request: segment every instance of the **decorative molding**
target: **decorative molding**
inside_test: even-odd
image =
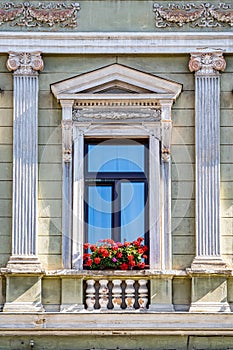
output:
[[[143,36],[141,32],[61,32],[53,32],[11,31],[2,31],[0,34],[0,51],[3,53],[8,53],[12,51],[29,51],[40,51],[44,54],[48,53],[61,54],[117,54],[175,54],[195,52],[199,48],[207,47],[212,48],[220,48],[227,53],[233,53],[233,35],[232,31],[210,32],[211,31],[187,32],[179,32],[179,36],[176,31],[170,32],[143,32]]]
[[[193,53],[191,54],[191,58],[189,62],[189,68],[191,72],[196,72],[196,74],[201,75],[213,75],[219,74],[219,71],[224,71],[224,70],[226,66],[226,62],[223,56],[222,52],[210,52],[202,53],[204,52],[200,53]]]
[[[157,28],[176,27],[182,27],[188,25],[192,28],[198,27],[201,28],[211,28],[220,27],[233,26],[233,8],[232,4],[218,3],[220,4],[201,3],[197,4],[191,3],[183,4],[169,3],[167,7],[165,7],[158,3],[154,3],[155,21],[155,25]]]
[[[42,60],[41,55],[39,52],[29,53],[28,52],[14,53],[13,52],[9,54],[9,57],[7,61],[7,66],[8,70],[13,71],[15,71],[13,75],[24,75],[29,76],[38,74],[38,71],[43,70],[44,65]]]
[[[62,122],[62,126],[63,144],[63,161],[67,163],[68,162],[70,162],[72,158],[72,129],[73,125],[72,121],[68,120],[63,120]]]
[[[76,121],[86,122],[90,121],[96,122],[94,121],[102,122],[109,121],[107,122],[115,121],[113,122],[120,121],[118,122],[127,121],[136,121],[134,120],[141,121],[159,121],[161,116],[161,109],[155,109],[151,110],[147,109],[132,110],[128,109],[121,110],[117,109],[99,109],[95,109],[73,109],[73,120]]]
[[[17,4],[10,2],[0,3],[0,26],[7,22],[11,22],[11,26],[31,27],[35,27],[46,26],[51,27],[57,24],[63,27],[70,27],[72,28],[77,26],[77,14],[80,9],[79,3],[73,3],[69,4],[61,3],[43,3],[33,4],[29,2],[25,2]]]

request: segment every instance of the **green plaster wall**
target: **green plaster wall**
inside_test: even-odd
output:
[[[12,127],[13,123],[13,113],[12,109],[13,99],[12,91],[13,85],[12,74],[7,70],[6,65],[7,55],[0,55],[0,236],[1,240],[0,249],[0,266],[5,266],[11,253],[11,227],[12,205],[12,151],[13,131]]]
[[[149,350],[194,350],[192,349],[201,350],[227,350],[232,348],[233,337],[227,336],[223,337],[219,336],[211,336],[213,337],[192,335],[158,336],[97,336],[91,336],[93,337],[83,336],[74,336],[70,337],[60,336],[48,336],[44,337],[36,336],[17,336],[0,338],[0,349],[4,350],[9,349],[15,349],[26,350],[30,348],[29,345],[30,340],[34,340],[34,349],[59,350],[72,350],[105,349],[116,349],[118,348],[128,350],[138,350],[142,349]]]

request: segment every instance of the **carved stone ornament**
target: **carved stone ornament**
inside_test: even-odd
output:
[[[182,27],[186,25],[190,25],[190,27],[195,28],[195,27],[206,28],[233,26],[233,4],[218,3],[220,4],[203,3],[193,4],[195,3],[180,4],[170,3],[165,7],[158,3],[154,3],[155,20],[155,24],[157,28],[175,27]]]
[[[7,62],[7,66],[8,70],[12,71],[16,71],[13,73],[16,75],[37,75],[39,71],[43,69],[43,61],[40,53],[10,53]]]
[[[1,25],[9,21],[11,26],[33,27],[46,26],[52,27],[57,24],[63,27],[77,27],[77,14],[80,9],[79,3],[64,4],[66,3],[38,3],[38,4],[27,2],[14,4],[13,2],[0,3],[0,25]]]
[[[62,128],[63,146],[63,160],[65,163],[69,163],[71,161],[72,155],[72,131],[73,125],[72,121],[69,120],[65,121],[66,120],[62,121]]]
[[[226,66],[226,63],[222,53],[220,52],[207,53],[209,52],[205,53],[193,53],[191,54],[191,58],[189,64],[189,68],[191,72],[198,72],[195,74],[202,75],[212,75],[224,70]]]
[[[91,122],[95,122],[106,121],[110,122],[112,121],[117,122],[128,121],[126,122],[138,120],[155,121],[159,120],[161,115],[161,109],[150,109],[130,110],[125,109],[123,110],[117,109],[107,110],[89,109],[91,110],[83,109],[73,109],[73,121]]]

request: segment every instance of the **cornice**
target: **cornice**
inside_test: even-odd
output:
[[[28,52],[39,51],[43,53],[64,54],[152,54],[187,53],[204,50],[203,48],[221,49],[225,53],[233,53],[233,33],[227,32],[201,32],[197,33],[185,32],[179,33],[179,35],[175,32],[152,33],[148,32],[82,32],[77,33],[63,32],[58,32],[54,33],[48,32],[0,32],[0,52],[4,53],[13,52]]]

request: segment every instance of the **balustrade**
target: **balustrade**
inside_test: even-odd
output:
[[[85,303],[87,311],[101,311],[112,310],[116,311],[127,310],[135,310],[146,311],[148,304],[148,295],[149,291],[148,286],[148,280],[144,279],[135,280],[131,279],[87,279],[85,282]]]

